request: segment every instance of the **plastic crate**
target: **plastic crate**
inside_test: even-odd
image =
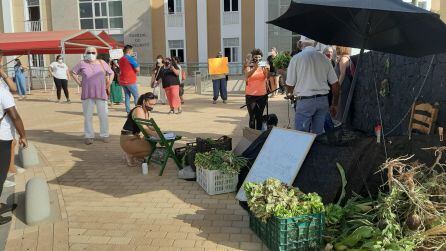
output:
[[[304,215],[286,219],[282,219],[275,217],[270,218],[265,224],[263,222],[250,213],[250,222],[249,224],[251,229],[271,251],[288,251],[292,250],[307,251],[319,250],[323,244],[323,235],[325,223],[324,213],[309,215]]]
[[[236,191],[236,187],[238,182],[238,174],[224,174],[219,171],[215,170],[208,170],[197,166],[197,170],[196,173],[197,177],[196,182],[210,195],[222,194]]]
[[[221,150],[232,151],[232,138],[225,136],[219,137],[221,138],[215,140],[211,139],[206,139],[198,138],[196,139],[197,147],[197,151],[201,153],[208,152],[215,149]]]

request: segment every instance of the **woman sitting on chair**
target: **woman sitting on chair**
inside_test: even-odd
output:
[[[142,119],[149,120],[149,112],[152,111],[157,101],[158,97],[151,92],[149,92],[140,96],[137,102],[137,106],[131,110],[129,114],[121,132],[120,143],[122,149],[123,149],[126,160],[128,166],[134,166],[137,164],[137,160],[141,160],[148,156],[152,149],[151,145],[145,139],[140,136],[141,131],[134,120],[135,119]],[[144,128],[149,135],[153,136],[157,136],[157,134],[153,129],[149,128]]]

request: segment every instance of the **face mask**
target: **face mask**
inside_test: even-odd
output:
[[[58,61],[59,63],[63,63],[63,59],[59,59]]]
[[[158,64],[162,63],[163,60],[160,58],[158,60],[157,58],[157,63],[160,63]]]
[[[155,108],[151,107],[146,106],[147,111],[150,111],[148,112],[152,111],[153,111],[153,109]]]
[[[84,56],[85,60],[90,61],[96,60],[96,54],[85,54]]]

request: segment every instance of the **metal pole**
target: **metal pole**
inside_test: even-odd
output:
[[[32,61],[30,52],[28,52],[28,59],[29,75],[29,83],[30,81],[28,88],[28,94],[30,94],[30,90],[33,89],[32,73],[31,62]]]
[[[350,88],[348,97],[346,103],[346,104],[342,118],[342,124],[344,124],[347,122],[348,114],[350,109],[353,96],[354,92],[357,82],[360,68],[361,68],[363,54],[365,49],[365,47],[369,38],[370,31],[371,27],[370,13],[369,11],[367,20],[368,20],[366,27],[366,30],[364,34],[364,38],[360,53],[358,59],[355,72],[352,83]]]

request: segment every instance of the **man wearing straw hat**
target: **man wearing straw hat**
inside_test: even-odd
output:
[[[300,131],[311,132],[319,135],[324,132],[324,123],[327,112],[330,111],[332,116],[336,115],[336,107],[339,97],[339,84],[338,79],[333,67],[323,54],[314,49],[315,41],[303,36],[300,41],[302,45],[302,51],[291,59],[288,69],[286,82],[288,94],[296,96],[296,106],[295,129]],[[328,94],[331,88],[327,85],[327,81],[332,87],[333,99],[331,107],[328,104]]]

